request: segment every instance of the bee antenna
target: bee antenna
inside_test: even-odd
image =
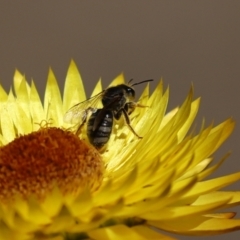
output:
[[[128,85],[130,85],[130,84],[133,80],[133,78],[128,81]]]
[[[132,85],[130,86],[133,86],[147,82],[155,81],[152,79],[147,79],[149,80],[140,81],[142,82],[135,83]],[[131,80],[129,82],[133,80],[131,78]]]

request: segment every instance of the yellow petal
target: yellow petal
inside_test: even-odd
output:
[[[71,107],[76,104],[85,100],[86,98],[85,92],[82,79],[77,67],[74,61],[72,60],[70,63],[67,74],[64,88],[63,103],[63,111],[64,113]]]
[[[49,71],[46,89],[44,99],[44,108],[47,119],[43,119],[46,120],[52,120],[53,124],[58,126],[63,124],[63,113],[61,96],[59,88],[55,77],[54,74],[51,69]]]
[[[200,196],[207,193],[212,192],[225,187],[235,182],[240,180],[240,172],[232,174],[225,176],[216,178],[209,180],[196,183],[196,185],[183,197],[189,197]]]
[[[30,92],[30,98],[29,96],[30,102],[30,108],[31,116],[33,123],[33,130],[35,131],[39,129],[39,123],[40,125],[43,120],[47,120],[45,116],[44,110],[38,93],[36,88],[34,82],[32,82]]]
[[[192,102],[191,106],[191,110],[188,118],[180,130],[179,129],[178,136],[178,141],[181,142],[186,135],[194,120],[199,109],[200,102],[200,98],[198,98],[198,99]]]
[[[0,235],[0,239],[5,240],[9,239],[10,240],[10,239],[19,240],[28,240],[32,239],[32,236],[29,234],[23,232],[22,233],[20,228],[19,227],[19,231],[13,231],[7,226],[6,225],[4,222],[1,222],[0,225],[0,230],[1,228]]]
[[[133,230],[138,233],[142,236],[146,238],[144,239],[159,240],[176,240],[176,239],[162,234],[149,228],[150,227],[142,226],[135,226],[131,228]]]
[[[223,200],[228,198],[230,199],[228,203],[224,206],[224,208],[235,207],[233,206],[239,205],[240,201],[240,192],[233,192],[227,191],[229,192],[220,191],[216,191],[218,192],[213,192],[203,195],[199,196],[197,200],[193,203],[191,204],[193,205],[197,205],[195,206],[208,204],[210,203],[214,203],[218,201],[223,201]]]
[[[97,83],[91,95],[91,97],[92,97],[98,94],[103,91],[102,86],[101,78]]]
[[[6,102],[8,97],[8,95],[4,89],[3,88],[1,84],[0,87],[0,104],[1,102],[0,107],[0,111],[2,106],[1,105],[1,104]]]
[[[197,216],[207,214],[212,212],[217,209],[221,208],[221,207],[226,205],[230,200],[230,196],[225,196],[225,199],[220,200],[213,203],[206,204],[202,205],[187,206],[171,207],[167,207],[163,209],[161,209],[161,211],[150,212],[140,215],[141,218],[149,220],[163,220],[167,221],[169,220],[181,218],[189,216]]]
[[[94,240],[112,240],[112,239],[116,240],[120,240],[124,239],[129,240],[147,240],[152,239],[152,240],[156,239],[169,240],[174,240],[174,238],[171,238],[163,235],[159,233],[155,232],[150,229],[146,227],[136,227],[130,228],[126,226],[122,225],[115,225],[117,226],[108,227],[100,229],[93,230],[88,232],[88,235]]]
[[[202,216],[196,217],[190,217],[173,221],[164,221],[160,222],[154,221],[149,221],[148,224],[150,225],[170,232],[184,234],[186,235],[205,236],[221,234],[238,230],[240,229],[240,219],[228,219],[216,218],[200,217]]]
[[[110,86],[114,86],[125,83],[125,81],[124,74],[122,73],[116,77],[111,83],[109,86],[110,88]]]

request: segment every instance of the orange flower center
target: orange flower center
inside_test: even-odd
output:
[[[35,195],[40,198],[44,198],[48,192],[52,190],[56,185],[61,190],[63,194],[68,193],[74,193],[83,188],[88,187],[93,191],[97,189],[100,185],[102,180],[104,171],[103,162],[99,153],[93,148],[89,146],[72,133],[68,131],[57,128],[50,128],[46,127],[32,133],[17,138],[7,145],[0,148],[0,200],[3,201],[12,198],[16,194],[26,198],[30,195]]]

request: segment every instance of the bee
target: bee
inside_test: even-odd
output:
[[[93,145],[98,149],[102,148],[108,141],[110,137],[112,131],[113,121],[114,116],[112,111],[107,110],[103,109],[92,109],[92,113],[87,123],[87,135],[90,142]],[[126,104],[125,107],[126,112],[127,112],[129,116],[133,111],[135,107],[130,106],[130,104]],[[94,125],[96,119],[99,117],[100,121],[98,126],[95,131]],[[102,113],[102,116],[98,115]],[[142,137],[137,136],[140,138]]]
[[[119,120],[123,116],[127,125],[133,134],[140,139],[141,137],[135,131],[131,125],[129,115],[133,112],[136,107],[147,107],[135,102],[135,91],[133,88],[133,86],[147,82],[153,81],[153,79],[143,81],[130,85],[132,79],[126,84],[121,84],[107,88],[98,94],[86,100],[75,105],[67,111],[64,117],[64,121],[68,123],[75,123],[79,125],[76,133],[78,136],[81,132],[82,128],[88,119],[87,128],[87,135],[89,140],[92,145],[99,149],[105,145],[108,141],[110,137],[112,130],[114,119]],[[103,108],[98,108],[96,107],[100,100],[102,103]],[[90,112],[91,116],[87,119]]]

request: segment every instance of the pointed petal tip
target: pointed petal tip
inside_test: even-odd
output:
[[[23,76],[25,74],[21,73],[21,71],[16,68],[15,67],[14,73],[14,77],[15,75],[19,75]]]
[[[54,74],[53,70],[51,66],[49,66],[48,71],[48,77],[50,75],[54,75]]]
[[[114,78],[112,82],[111,82],[109,86],[113,86],[125,83],[125,77],[123,72],[121,73]]]
[[[189,91],[189,95],[188,93],[189,97],[190,99],[191,97],[191,100],[194,94],[194,88],[192,83]]]
[[[75,63],[74,59],[72,59],[70,60],[69,69],[71,68],[75,68],[78,69],[76,62]]]

